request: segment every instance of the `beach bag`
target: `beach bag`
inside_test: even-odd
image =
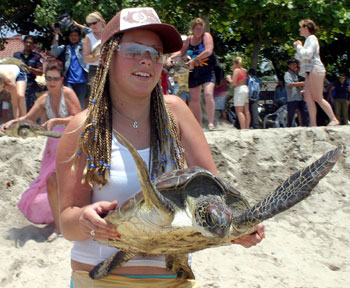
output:
[[[248,85],[247,83],[249,90],[250,100],[255,101],[259,100],[260,90],[260,85],[257,80],[253,77],[249,76],[248,79]]]

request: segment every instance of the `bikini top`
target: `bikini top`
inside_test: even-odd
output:
[[[48,119],[57,118],[64,118],[69,116],[69,115],[63,92],[63,89],[61,89],[61,95],[59,109],[58,115],[55,114],[51,106],[50,99],[50,94],[48,91],[48,96],[47,96],[45,104],[46,112]]]
[[[242,72],[242,69],[240,68],[238,68],[240,72],[240,74],[237,79],[237,83],[238,82],[242,80],[247,79],[247,76],[244,76]]]

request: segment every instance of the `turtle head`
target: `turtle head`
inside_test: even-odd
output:
[[[201,201],[197,204],[194,210],[194,218],[198,228],[199,228],[204,236],[211,237],[218,237],[223,238],[228,236],[230,230],[231,224],[231,213],[227,205],[218,199],[209,199]]]

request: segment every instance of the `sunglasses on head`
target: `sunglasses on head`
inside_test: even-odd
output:
[[[45,80],[51,82],[49,81],[53,81],[56,82],[61,80],[63,78],[59,77],[55,77],[45,76]]]
[[[153,62],[161,64],[165,64],[164,63],[166,59],[166,56],[155,49],[151,47],[136,43],[121,43],[116,47],[116,51],[122,55],[123,57],[131,59],[140,60],[144,57],[145,53],[148,52]]]
[[[88,26],[91,26],[96,24],[101,20],[98,20],[94,22],[87,23]]]

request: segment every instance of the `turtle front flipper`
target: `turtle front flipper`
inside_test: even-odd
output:
[[[237,217],[233,217],[232,225],[234,230],[245,232],[254,232],[248,229],[254,229],[256,225],[263,221],[272,217],[277,214],[290,208],[310,195],[311,191],[326,174],[332,169],[342,153],[344,147],[340,146],[337,148],[330,151],[314,162],[310,165],[292,175],[278,187],[275,191],[271,193],[264,199]]]
[[[150,208],[152,207],[156,207],[156,209],[164,212],[163,214],[164,218],[164,222],[169,223],[172,221],[174,213],[174,209],[171,205],[169,201],[160,194],[154,186],[151,181],[147,167],[145,163],[133,145],[123,136],[117,131],[113,130],[115,133],[118,140],[123,145],[128,149],[132,156],[136,164],[138,178],[141,184],[142,190],[146,205]],[[165,216],[168,216],[167,219],[165,219]]]
[[[43,136],[55,138],[59,138],[61,137],[63,133],[58,131],[37,131],[36,134]]]
[[[108,258],[94,267],[89,273],[89,276],[93,279],[100,279],[107,276],[116,268],[120,267],[136,255],[136,254],[132,253],[128,253],[123,251],[119,251]]]
[[[171,255],[166,255],[166,266],[169,270],[173,271],[176,274],[177,278],[188,279],[195,279],[194,273],[188,263],[188,254],[175,254]]]

